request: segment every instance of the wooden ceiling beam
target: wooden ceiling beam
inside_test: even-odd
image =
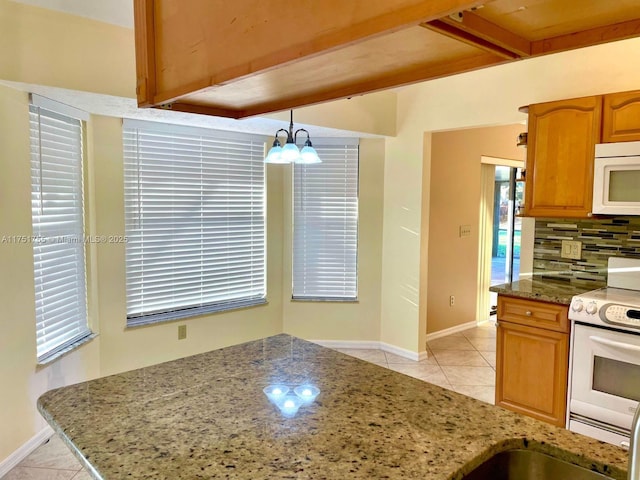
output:
[[[423,27],[475,47],[509,60],[520,58],[520,55],[495,44],[482,38],[480,38],[471,33],[461,30],[456,26],[440,20],[435,20],[420,25]]]
[[[180,112],[214,116],[237,119],[242,118],[242,112],[238,110],[212,106],[185,103],[178,101],[173,103],[156,106],[155,108]]]
[[[384,76],[339,88],[304,96],[272,102],[266,102],[257,106],[248,108],[242,111],[240,118],[259,115],[304,106],[322,103],[327,101],[347,98],[383,90],[393,87],[405,86],[427,80],[445,77],[451,75],[479,69],[507,62],[503,57],[488,53],[480,52],[478,55],[446,63],[428,64],[405,70],[391,73]]]
[[[532,42],[531,51],[531,55],[538,55],[547,54],[579,48],[599,44],[636,37],[640,36],[640,18],[628,21],[604,26],[549,38]]]
[[[511,58],[522,57],[526,57],[531,55],[531,42],[525,38],[518,35],[485,19],[471,11],[465,11],[460,13],[461,19],[457,20],[450,17],[444,17],[435,22],[429,22],[425,25],[433,25],[439,23],[444,23],[450,27],[452,33],[456,31],[461,32],[458,38],[464,42],[467,37],[463,36],[462,32],[478,39],[478,46],[482,48],[482,44],[481,40],[502,50],[510,52],[516,55]],[[457,38],[454,35],[450,34],[453,38]]]
[[[177,102],[163,108],[190,113],[219,116],[238,119],[321,103],[331,100],[336,100],[378,91],[392,87],[408,85],[414,83],[478,69],[506,62],[503,57],[487,53],[482,53],[478,55],[444,64],[423,65],[413,69],[397,72],[378,78],[351,85],[303,96],[264,103],[241,110],[214,107]]]
[[[191,1],[177,0],[134,0],[134,14],[137,18],[135,34],[136,49],[147,50],[151,36],[162,49],[154,49],[154,70],[149,67],[150,61],[138,69],[138,84],[147,86],[142,105],[146,106],[151,98],[155,104],[170,103],[178,97],[193,93],[192,85],[220,85],[269,71],[300,60],[336,50],[375,37],[391,33],[480,5],[486,0],[387,0],[379,2],[328,0],[312,3],[312,9],[292,9],[287,0],[274,0],[267,2],[248,0],[233,2],[226,0]],[[206,31],[193,23],[208,19]],[[282,25],[288,25],[286,36],[282,34]],[[275,28],[279,29],[277,35],[270,32]],[[142,55],[137,62],[146,60]]]
[[[155,40],[153,27],[154,23],[154,12],[152,3],[141,0],[134,0],[134,26],[136,47],[135,51],[136,57],[136,94],[139,107],[147,107],[154,104],[153,97],[156,91],[155,58]]]

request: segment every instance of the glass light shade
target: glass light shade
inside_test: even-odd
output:
[[[303,402],[298,396],[294,395],[288,394],[277,401],[276,404],[283,416],[291,418],[296,415],[296,414]]]
[[[270,401],[277,402],[285,398],[290,390],[290,388],[285,385],[276,384],[274,385],[270,385],[264,388],[263,391]]]
[[[300,157],[300,151],[297,146],[293,143],[286,143],[282,150],[281,158],[287,161],[281,163],[286,163],[297,162]]]
[[[283,149],[281,146],[273,146],[269,151],[267,156],[265,159],[265,163],[282,164],[291,163],[291,161],[284,159],[282,155]]]
[[[320,392],[320,391],[317,387],[310,385],[301,385],[294,388],[294,393],[305,403],[309,403],[313,402]]]
[[[321,160],[318,155],[315,149],[311,145],[307,145],[302,148],[300,154],[300,158],[295,163],[302,164],[314,164],[321,163]]]

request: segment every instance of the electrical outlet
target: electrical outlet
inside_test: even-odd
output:
[[[187,326],[185,325],[179,325],[178,328],[178,340],[186,339],[187,333]]]
[[[453,307],[455,303],[455,297],[452,295],[451,294],[449,301],[451,307]]]
[[[576,259],[581,259],[581,242],[579,241],[562,240],[561,253],[561,258]]]

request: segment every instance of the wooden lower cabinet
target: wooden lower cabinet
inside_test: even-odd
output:
[[[565,426],[569,349],[569,332],[562,332],[504,321],[499,318],[497,341],[496,372],[496,405],[539,419],[558,426]],[[523,303],[520,299],[501,298],[503,312],[512,302]],[[545,307],[549,306],[562,309],[566,317],[566,307],[543,303]],[[541,302],[530,301],[532,310]]]

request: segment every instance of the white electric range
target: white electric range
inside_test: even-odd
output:
[[[640,259],[610,257],[608,267],[608,286],[573,297],[569,311],[569,318],[572,322],[571,355],[571,364],[567,428],[610,443],[628,447],[629,433],[634,413],[640,401]]]

